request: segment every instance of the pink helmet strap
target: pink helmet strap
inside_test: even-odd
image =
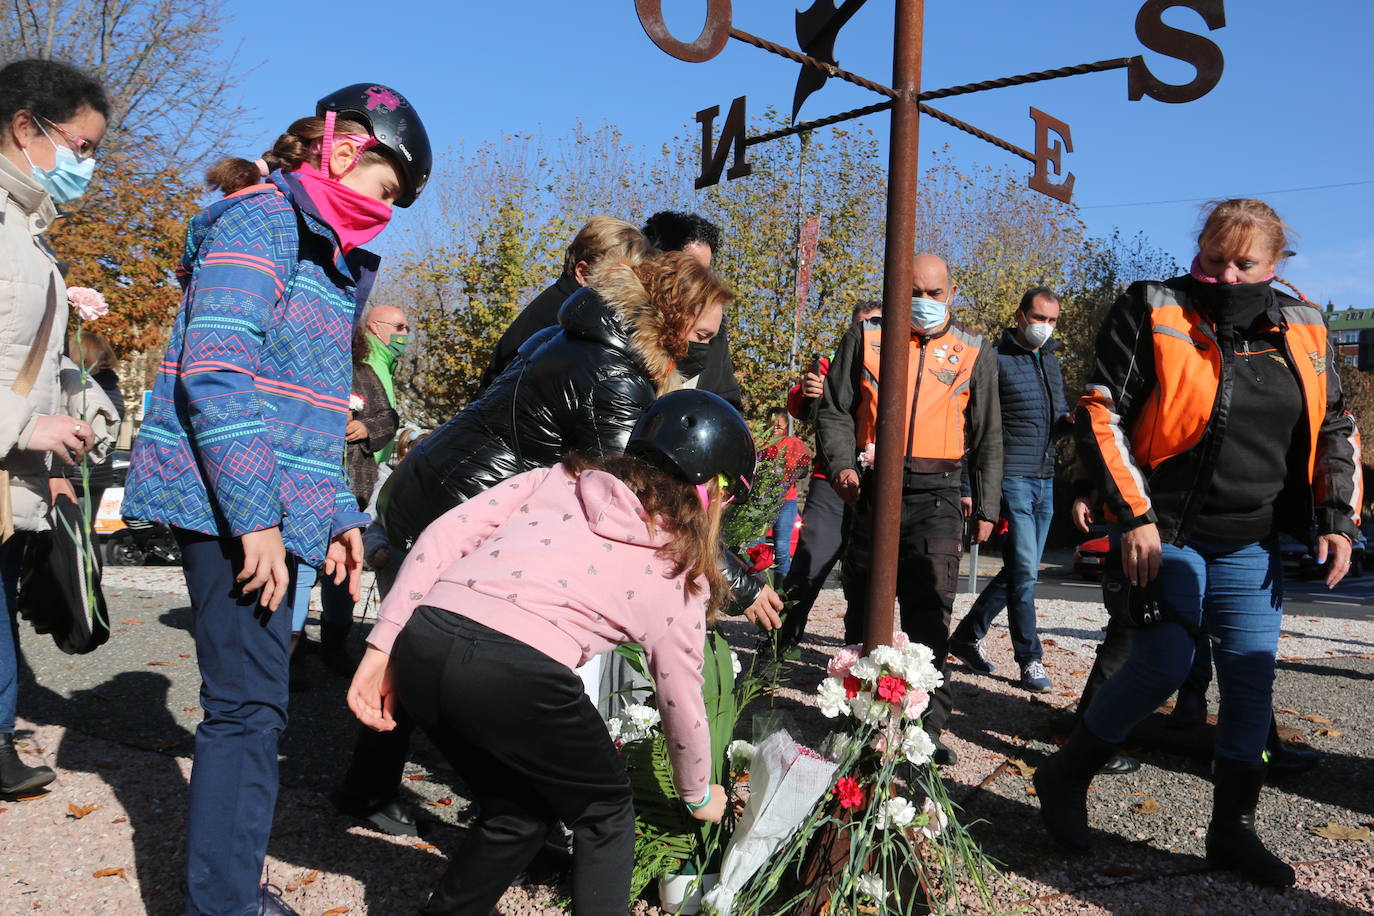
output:
[[[324,118],[324,127],[321,152],[321,170],[326,178],[333,177],[331,164],[336,114],[333,110],[326,112]]]

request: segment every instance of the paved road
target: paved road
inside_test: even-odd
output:
[[[1292,614],[1374,621],[1374,571],[1356,579],[1349,579],[1329,591],[1321,580],[1285,579],[1285,612]],[[1041,597],[1082,601],[1096,600],[1100,593],[1099,583],[1084,580],[1065,568],[1045,570],[1036,593]]]

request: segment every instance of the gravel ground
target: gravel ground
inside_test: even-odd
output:
[[[1038,607],[1054,693],[1030,697],[1002,674],[1015,671],[1005,628],[995,628],[984,646],[999,672],[981,677],[953,664],[955,709],[946,738],[961,758],[942,773],[987,852],[1004,864],[996,909],[1037,913],[1128,914],[1374,913],[1374,859],[1368,842],[1325,839],[1309,829],[1329,822],[1358,828],[1374,819],[1374,720],[1367,704],[1374,675],[1374,623],[1302,616],[1286,620],[1276,695],[1282,726],[1324,753],[1320,768],[1266,791],[1261,807],[1262,834],[1271,847],[1297,866],[1299,886],[1283,893],[1260,890],[1205,867],[1201,846],[1211,798],[1203,759],[1139,747],[1145,766],[1133,775],[1097,779],[1089,813],[1101,839],[1093,853],[1070,861],[1049,847],[1017,760],[1033,768],[1050,752],[1090,665],[1102,615],[1099,604],[1043,600]],[[120,632],[93,657],[61,656],[47,640],[22,633],[32,674],[21,687],[20,745],[28,761],[42,760],[60,770],[51,792],[33,800],[0,802],[0,913],[179,913],[184,798],[193,731],[199,716],[196,672],[179,569],[110,569],[106,589]],[[346,686],[309,660],[310,689],[292,696],[292,722],[281,744],[282,788],[268,862],[269,877],[290,904],[307,916],[413,912],[463,838],[465,804],[450,772],[428,743],[418,742],[405,785],[427,813],[423,840],[399,840],[355,827],[334,813],[323,795],[340,777],[355,731],[341,700]],[[810,704],[822,661],[840,643],[842,598],[833,589],[824,593],[813,614],[801,664],[791,670],[773,701],[801,740],[818,741],[830,725]],[[557,888],[529,886],[510,889],[500,907],[507,916],[548,912]],[[724,631],[745,656],[753,645],[749,627],[731,622]],[[1132,808],[1153,797],[1160,809],[1147,815]],[[648,902],[638,902],[633,913],[658,913]]]

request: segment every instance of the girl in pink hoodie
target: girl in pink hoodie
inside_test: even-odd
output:
[[[480,811],[466,848],[456,857],[422,913],[488,915],[512,880],[538,851],[551,825],[561,820],[574,834],[573,901],[577,914],[625,914],[633,859],[634,817],[631,791],[619,754],[573,668],[619,645],[638,642],[646,650],[679,793],[695,818],[719,822],[726,802],[722,787],[710,784],[710,736],[701,689],[705,630],[728,591],[715,561],[721,510],[733,493],[746,493],[753,474],[753,441],[739,413],[715,395],[691,389],[656,400],[637,424],[623,456],[595,463],[571,455],[557,466],[520,474],[457,506],[434,522],[417,540],[386,599],[347,699],[361,722],[380,731],[394,728],[392,710],[399,699],[469,786]]]

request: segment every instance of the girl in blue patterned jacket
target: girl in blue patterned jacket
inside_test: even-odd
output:
[[[197,730],[189,803],[187,847],[187,914],[242,914],[259,912],[259,885],[277,793],[277,740],[286,723],[290,613],[274,613],[289,591],[297,563],[319,566],[357,595],[363,515],[342,473],[352,374],[350,342],[378,260],[362,248],[388,223],[392,207],[412,204],[428,177],[431,160],[428,138],[415,112],[400,94],[383,86],[358,83],[320,100],[316,117],[297,120],[257,163],[227,158],[209,170],[207,181],[227,194],[192,220],[179,275],[185,291],[132,460],[124,514],[171,525],[182,547],[202,683],[203,720]]]

